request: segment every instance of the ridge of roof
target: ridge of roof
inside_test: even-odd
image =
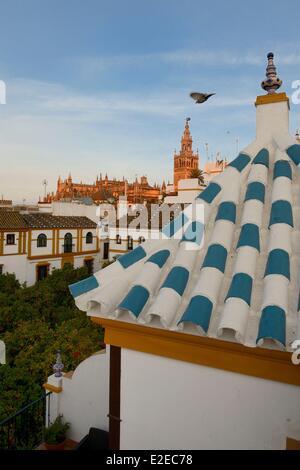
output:
[[[97,224],[90,219],[84,216],[55,216],[51,214],[21,214],[16,211],[0,211],[0,228],[9,230],[16,229],[24,229],[31,228],[35,229],[64,228],[96,228]]]

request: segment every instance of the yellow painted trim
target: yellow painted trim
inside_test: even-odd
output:
[[[31,243],[32,235],[32,231],[30,228],[28,231],[28,258],[30,258],[31,254]]]
[[[125,253],[129,252],[127,251],[129,250],[123,250],[119,249],[121,250],[115,249],[109,249],[110,252]],[[131,249],[130,251],[132,251]]]
[[[275,103],[287,101],[288,102],[288,106],[290,109],[289,103],[289,99],[285,92],[281,93],[277,93],[264,95],[257,96],[255,103],[255,106],[273,103]]]
[[[4,247],[4,232],[0,232],[0,255],[3,255]]]
[[[63,387],[57,387],[51,384],[45,383],[43,384],[43,388],[49,391],[56,393],[61,393],[63,389],[61,388]]]
[[[61,268],[63,268],[65,264],[72,264],[74,267],[74,256],[73,256],[68,253],[69,256],[63,257],[61,260]]]
[[[17,251],[13,253],[3,253],[0,255],[4,257],[9,256],[20,256],[24,255],[17,252],[19,251]]]
[[[55,255],[55,251],[56,235],[56,230],[54,229],[52,229],[52,255]]]
[[[59,253],[59,229],[56,229],[56,255],[60,254]]]
[[[300,450],[300,441],[292,438],[287,437],[286,442],[286,450]]]
[[[30,228],[30,230],[37,231],[41,232],[42,230],[45,231],[50,231],[54,228],[52,227],[45,227],[41,228]],[[57,227],[57,230],[66,231],[73,231],[77,230],[77,228],[67,227]],[[25,231],[29,229],[26,228],[16,228],[18,229],[13,229],[9,231],[17,231],[21,230]],[[82,229],[89,230],[94,230],[97,228],[95,227],[85,227]],[[3,229],[0,230],[7,231],[7,228]]]
[[[187,191],[200,191],[204,189],[202,188],[184,188],[182,189],[178,189],[178,192]]]
[[[34,238],[33,237],[31,241],[33,242],[37,242],[38,241],[37,237],[36,239]],[[47,237],[47,242],[50,241],[52,241],[52,238]]]
[[[19,232],[18,237],[18,254],[22,254],[22,232]]]
[[[35,266],[36,276],[36,283],[38,280],[38,267],[43,266],[47,266],[48,268],[48,275],[49,273],[50,267],[50,263],[46,262],[39,262],[41,263],[37,263]]]
[[[91,317],[92,321],[105,327],[104,343],[112,345],[192,363],[242,374],[300,386],[300,366],[294,365],[291,361],[291,353],[260,348],[251,348],[232,342],[155,328],[113,320],[95,317]]]
[[[23,249],[22,254],[26,254],[26,244],[27,232],[23,232]]]
[[[77,232],[77,244],[76,242],[77,246],[77,250],[78,252],[82,250],[80,248],[81,242],[80,244],[81,240],[80,234],[80,230],[78,227]]]
[[[24,228],[23,229],[21,228],[0,228],[0,234],[1,232],[6,233],[16,233],[20,231],[22,232],[26,232],[28,230]]]
[[[87,255],[92,254],[96,254],[97,252],[97,250],[92,250],[88,251],[82,252],[62,253],[59,253],[54,255],[50,254],[39,255],[27,257],[31,260],[45,259],[60,258],[64,258],[69,256],[72,255],[73,257]]]

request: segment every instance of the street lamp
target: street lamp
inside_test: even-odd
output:
[[[239,137],[236,137],[235,141],[236,143],[236,152],[238,155],[239,151]]]
[[[209,144],[207,143],[203,144],[205,145],[207,160],[208,162],[209,160]]]
[[[43,179],[42,183],[44,187],[44,196],[46,200],[47,193],[47,189],[48,181],[45,179]]]

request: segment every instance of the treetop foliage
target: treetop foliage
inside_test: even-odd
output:
[[[56,270],[44,280],[38,282],[32,287],[21,286],[12,274],[0,275],[0,339],[6,343],[7,364],[0,366],[0,421],[5,418],[30,401],[40,397],[42,390],[42,385],[53,372],[52,368],[55,362],[57,349],[61,350],[65,371],[72,370],[82,361],[101,348],[102,340],[102,329],[90,322],[86,314],[78,310],[67,286],[89,276],[86,268],[75,269],[67,263],[62,270]]]

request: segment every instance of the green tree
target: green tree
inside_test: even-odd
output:
[[[13,275],[0,275],[0,338],[6,343],[7,359],[7,364],[0,366],[0,421],[30,401],[39,397],[43,390],[42,385],[49,375],[53,373],[52,367],[55,362],[56,351],[60,348],[66,370],[72,370],[82,361],[101,348],[103,337],[101,328],[93,324],[87,316],[77,308],[69,291],[69,285],[87,277],[88,273],[86,268],[75,269],[67,264],[62,270],[54,270],[50,276],[30,287],[21,286]]]

